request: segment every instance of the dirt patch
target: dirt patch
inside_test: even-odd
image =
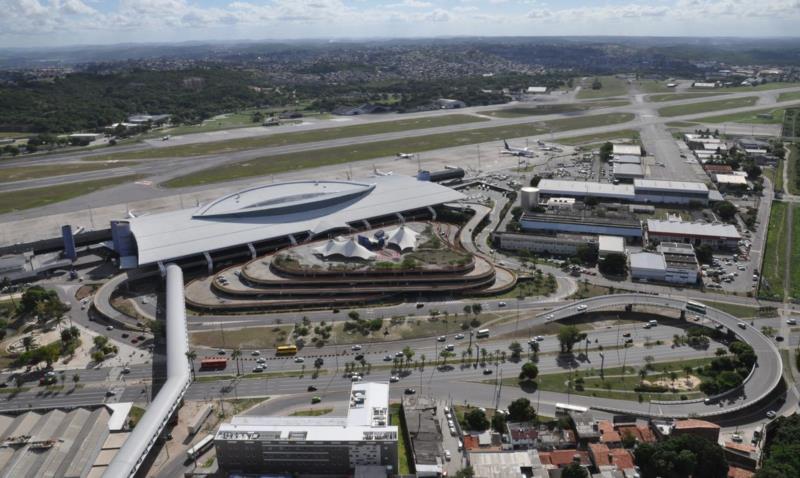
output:
[[[75,298],[79,301],[91,296],[95,293],[99,286],[95,284],[91,284],[87,285],[83,285],[76,291]]]
[[[645,380],[643,384],[648,385],[666,387],[670,389],[674,389],[680,391],[692,391],[697,389],[701,383],[700,379],[693,375],[686,377],[684,376],[677,379],[674,382],[668,379],[663,379],[652,381]]]
[[[254,327],[196,332],[190,333],[190,342],[194,345],[212,348],[222,348],[239,347],[245,349],[271,348],[291,342],[289,334],[294,326],[288,325],[280,326]]]

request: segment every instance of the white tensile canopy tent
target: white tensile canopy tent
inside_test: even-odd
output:
[[[314,253],[318,254],[325,258],[338,255],[347,258],[355,258],[363,260],[373,260],[377,255],[356,242],[353,237],[348,240],[329,240],[324,244],[318,247],[314,248]]]
[[[416,246],[417,238],[419,234],[409,227],[403,225],[398,228],[388,233],[387,243],[395,246],[402,252],[409,250],[414,250]]]

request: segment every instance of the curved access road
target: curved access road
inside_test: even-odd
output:
[[[782,373],[782,359],[778,348],[770,339],[748,324],[729,314],[707,306],[705,318],[733,332],[738,338],[752,347],[757,356],[757,364],[740,389],[721,395],[708,404],[701,400],[645,403],[646,408],[653,408],[651,415],[669,417],[706,416],[718,416],[738,411],[757,403],[771,394],[781,381]],[[590,312],[620,308],[626,305],[641,306],[685,310],[687,302],[685,300],[660,296],[632,294],[619,294],[596,297],[575,302],[569,305],[558,307],[537,317],[547,322],[558,321]],[[604,400],[604,405],[598,406],[591,397],[583,397],[573,396],[573,402],[585,402],[580,404],[608,411],[622,413],[631,413],[631,402],[619,400]]]

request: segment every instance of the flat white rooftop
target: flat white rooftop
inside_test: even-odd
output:
[[[673,192],[681,192],[708,193],[708,188],[705,183],[699,182],[662,180],[644,179],[634,179],[634,188],[639,192],[643,190],[668,191]]]
[[[598,238],[598,248],[600,252],[621,253],[625,253],[625,242],[624,238],[619,236],[599,235]]]
[[[623,144],[613,144],[613,155],[633,155],[640,156],[642,155],[641,146],[637,145]]]
[[[624,198],[634,198],[634,189],[632,185],[616,185],[607,183],[576,181],[546,179],[542,179],[537,186],[542,194],[555,195],[559,194],[578,195],[589,195],[606,196]]]
[[[242,415],[233,417],[230,423],[222,423],[216,435],[216,439],[228,441],[247,440],[278,441],[373,441],[396,440],[398,427],[389,425],[388,403],[389,397],[389,384],[385,382],[363,382],[352,384],[347,417],[298,417],[254,416]]]
[[[683,236],[706,237],[712,238],[739,239],[742,238],[735,226],[729,224],[689,222],[681,221],[672,221],[652,219],[647,219],[647,227],[650,234],[657,234]]]
[[[337,228],[347,227],[349,223],[455,201],[465,198],[462,194],[445,186],[405,176],[384,176],[362,181],[300,181],[261,186],[225,196],[208,204],[194,208],[137,217],[129,220],[131,231],[136,240],[139,266],[186,257],[228,248],[308,232],[315,235]]]

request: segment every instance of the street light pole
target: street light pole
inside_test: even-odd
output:
[[[604,354],[603,352],[599,352],[599,355],[601,359],[601,367],[600,371],[601,379],[604,380]]]

